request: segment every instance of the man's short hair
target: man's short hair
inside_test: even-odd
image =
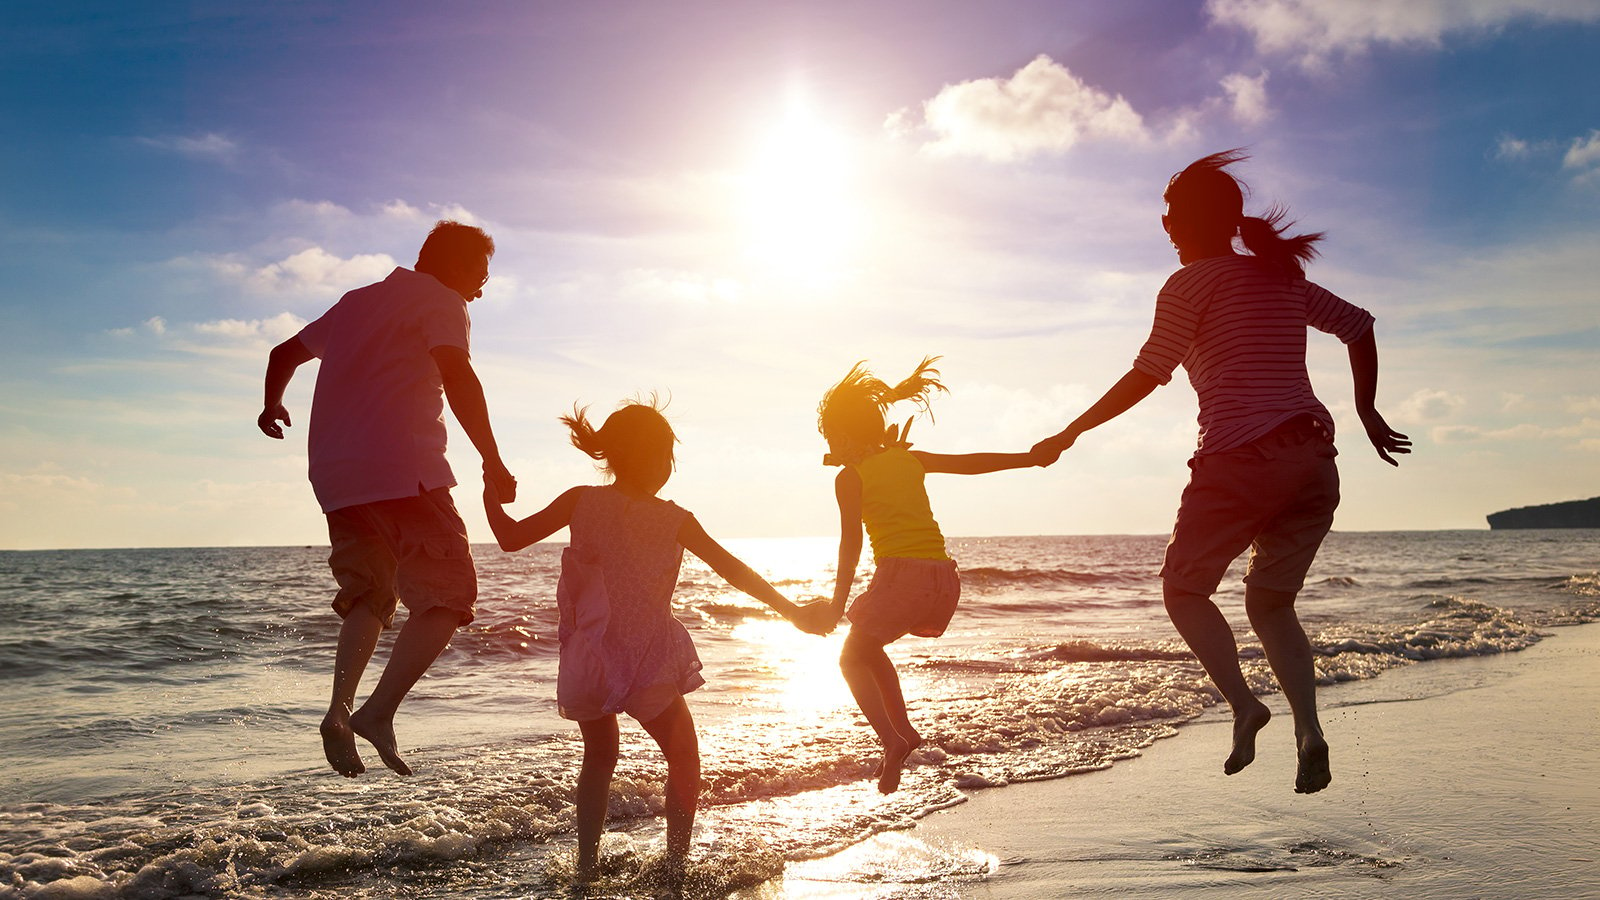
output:
[[[438,272],[456,270],[468,264],[492,257],[496,251],[494,241],[483,229],[452,220],[440,220],[431,230],[419,252],[416,267],[419,271]]]

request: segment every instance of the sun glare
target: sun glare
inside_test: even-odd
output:
[[[814,282],[828,282],[841,275],[861,234],[861,209],[854,183],[855,169],[847,141],[817,118],[801,99],[792,101],[784,118],[766,134],[747,173],[745,195],[750,254],[756,261],[782,275]]]
[[[764,663],[772,668],[783,686],[770,697],[789,713],[813,715],[828,711],[853,708],[853,701],[838,667],[839,642],[835,640],[823,640],[800,632],[787,622],[760,618],[743,623],[734,629],[734,638],[760,648]]]

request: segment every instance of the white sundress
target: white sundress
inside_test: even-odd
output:
[[[576,502],[570,525],[571,544],[564,550],[558,592],[560,654],[556,695],[562,717],[584,722],[623,711],[643,722],[661,715],[675,699],[703,685],[702,666],[686,628],[672,615],[671,604],[684,551],[676,535],[690,513],[666,499],[631,497],[610,486],[585,488]]]

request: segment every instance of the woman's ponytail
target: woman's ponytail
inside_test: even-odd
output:
[[[1268,263],[1290,278],[1303,278],[1305,265],[1318,254],[1315,244],[1324,238],[1324,233],[1318,232],[1288,236],[1284,233],[1294,224],[1286,220],[1286,210],[1275,206],[1259,217],[1247,216],[1241,220],[1239,231],[1241,241],[1252,254]]]

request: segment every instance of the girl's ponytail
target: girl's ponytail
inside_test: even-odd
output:
[[[886,427],[884,413],[893,403],[908,400],[932,417],[927,397],[931,392],[948,390],[938,381],[939,371],[932,366],[940,357],[926,357],[906,379],[892,386],[873,376],[862,361],[857,363],[843,379],[826,393],[818,409],[818,430],[830,444],[830,453],[823,458],[826,465],[842,465],[874,449],[892,445],[906,446],[905,435],[910,423],[903,428]]]
[[[571,430],[571,444],[595,460],[605,460],[608,456],[600,433],[586,418],[587,407],[580,408],[575,405],[572,416],[561,416],[559,420]]]
[[[920,410],[927,413],[932,418],[928,395],[936,391],[948,392],[939,380],[940,371],[932,366],[940,357],[924,357],[911,375],[893,387],[886,389],[879,400],[880,408],[885,409],[892,403],[909,400]]]
[[[597,429],[587,418],[587,407],[580,408],[575,405],[573,415],[560,417],[560,421],[570,429],[572,445],[593,459],[603,462],[602,468],[614,477],[632,472],[646,472],[642,467],[665,462],[669,469],[675,465],[674,445],[678,439],[661,410],[664,405],[656,394],[652,394],[647,402],[641,399],[626,402]]]

